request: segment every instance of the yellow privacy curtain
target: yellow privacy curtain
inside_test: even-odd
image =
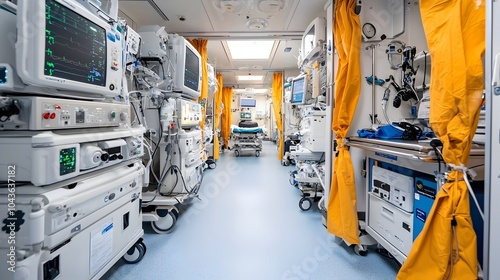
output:
[[[201,94],[199,98],[199,102],[203,101],[204,98],[205,100],[204,104],[207,104],[208,90],[208,79],[207,56],[207,48],[208,40],[206,39],[194,39],[192,40],[190,39],[188,40],[199,53],[201,57],[202,65],[202,75]],[[204,106],[203,121],[204,119],[205,121],[206,113],[206,106]],[[203,130],[204,125],[204,121],[200,124],[200,126]]]
[[[361,30],[359,17],[355,13],[356,0],[338,0],[335,7],[334,38],[339,57],[339,66],[336,78],[335,105],[332,128],[336,135],[337,145],[337,154],[334,160],[333,174],[327,213],[327,224],[328,232],[333,234],[352,244],[359,244],[356,199],[356,191],[353,166],[349,152],[343,141],[346,137],[354,115],[360,93],[361,83],[360,60]]]
[[[431,83],[430,87],[431,101],[430,119],[433,130],[443,143],[443,157],[448,164],[458,166],[467,164],[473,136],[476,130],[482,99],[483,83],[484,79],[483,74],[482,58],[485,48],[485,1],[459,0],[448,1],[438,0],[420,1],[422,18],[432,60]],[[469,196],[462,172],[454,171],[449,174],[447,181],[439,191],[427,220],[422,231],[416,240],[408,257],[398,275],[397,279],[477,279],[477,257],[476,238],[470,215]]]
[[[283,74],[280,72],[275,72],[273,78],[272,93],[273,107],[279,136],[278,141],[278,159],[281,160],[283,155],[283,136],[282,119],[282,115],[281,108],[282,110],[283,87]]]
[[[232,114],[231,110],[233,90],[231,87],[224,87],[222,90],[222,103],[224,104],[224,108],[222,114],[222,121],[221,132],[224,142],[224,146],[226,149],[229,147],[230,129],[232,122]]]
[[[216,76],[217,80],[217,86],[218,84],[217,90],[215,94],[214,109],[214,131],[217,131],[219,129],[221,116],[222,93],[223,78],[221,74],[217,72]],[[218,135],[214,133],[214,158],[216,161],[219,157],[219,142]]]

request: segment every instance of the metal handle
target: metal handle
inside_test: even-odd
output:
[[[493,93],[496,95],[500,95],[500,53],[499,53],[495,56],[494,63],[494,68],[492,77],[492,81]]]
[[[431,156],[417,156],[413,154],[407,153],[402,152],[391,149],[387,149],[379,147],[373,146],[355,144],[351,143],[348,143],[348,146],[358,148],[369,151],[376,152],[398,156],[411,159],[414,160],[420,160],[426,162],[434,162],[434,158]]]

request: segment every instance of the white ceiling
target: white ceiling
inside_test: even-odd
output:
[[[327,16],[323,6],[329,0],[284,0],[285,4],[284,9],[274,14],[260,12],[258,6],[262,0],[238,0],[234,1],[222,0],[119,0],[120,15],[126,18],[133,27],[137,28],[143,25],[154,25],[164,26],[167,33],[177,33],[187,38],[205,38],[209,40],[207,48],[209,63],[216,67],[216,71],[223,74],[224,86],[233,86],[237,88],[271,88],[273,72],[289,69],[297,69],[297,58],[299,54],[300,42],[302,34],[310,22],[318,16]],[[268,60],[237,61],[231,59],[226,40],[255,40],[276,40],[272,53]],[[216,6],[221,2],[237,4],[240,2],[248,2],[248,9],[242,9],[239,13],[225,12]],[[247,18],[264,18],[270,23],[266,29],[252,30],[246,27]],[[246,82],[238,84],[237,75],[264,75],[264,82]],[[164,20],[153,6],[154,4],[169,20]],[[284,53],[285,47],[292,47],[291,52]],[[264,2],[260,5],[272,3],[277,1]],[[180,16],[185,18],[184,22],[180,20]]]

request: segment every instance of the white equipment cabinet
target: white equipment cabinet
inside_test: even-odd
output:
[[[301,145],[307,149],[313,152],[321,152],[325,151],[326,133],[329,127],[326,122],[326,115],[325,111],[313,111],[311,115],[303,118],[301,127],[303,128],[301,131]]]
[[[1,217],[4,221],[16,219],[15,243],[7,244],[12,233],[12,228],[3,227],[0,237],[0,250],[2,262],[0,279],[40,279],[98,279],[122,257],[125,262],[132,263],[138,262],[145,255],[146,247],[142,241],[143,230],[140,203],[144,172],[144,168],[139,160],[127,165],[122,164],[76,178],[70,182],[60,183],[43,187],[25,186],[17,188],[15,215],[9,215],[7,199],[8,189],[1,189],[0,197],[4,197],[0,206]],[[14,255],[15,273],[9,272],[5,266],[12,259],[8,254]]]
[[[366,190],[368,197],[366,204],[367,213],[366,218],[366,232],[372,237],[395,258],[398,262],[402,263],[406,260],[415,239],[421,231],[428,216],[438,189],[434,172],[439,169],[434,151],[427,142],[417,141],[387,140],[351,137],[348,143],[349,147],[364,149],[366,156]],[[477,187],[482,185],[484,178],[484,171],[481,166],[484,161],[484,146],[473,145],[468,166],[474,166],[478,175],[475,179]]]

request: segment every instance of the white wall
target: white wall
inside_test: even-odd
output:
[[[423,50],[427,51],[427,45],[425,36],[421,21],[420,14],[419,5],[414,5],[412,0],[412,4],[406,7],[406,32],[396,39],[387,39],[381,42],[379,47],[376,48],[376,63],[375,76],[385,79],[392,75],[399,80],[400,74],[396,71],[391,69],[385,52],[389,43],[393,40],[400,40],[408,45],[417,47],[417,53]],[[372,76],[372,57],[371,50],[364,49],[372,43],[363,43],[361,51],[361,68],[362,84],[361,93],[356,112],[349,134],[357,136],[357,130],[371,127],[371,122],[369,115],[372,111],[372,87],[365,81],[365,77]],[[365,211],[366,207],[366,191],[365,186],[366,182],[365,178],[361,175],[362,163],[365,156],[363,150],[352,148],[351,153],[355,172],[358,204],[358,211]],[[395,95],[394,89],[392,90],[387,109],[389,117],[392,121],[399,121],[403,118],[410,116],[409,106],[404,102],[398,110],[392,106],[392,101]],[[382,112],[381,102],[384,92],[384,88],[377,86],[375,95],[376,113],[381,121],[385,124]]]
[[[286,82],[289,77],[294,78],[300,74],[300,70],[298,68],[296,69],[286,69],[284,72],[284,74],[285,84]]]
[[[125,19],[128,25],[133,29],[137,31],[139,26],[138,26],[136,22],[134,21],[127,15],[120,10],[119,11],[118,16],[123,19]]]
[[[267,100],[271,99],[271,94],[267,95],[253,95],[249,96],[243,95],[247,98],[252,98],[256,99],[256,107],[252,108],[239,108],[239,101],[242,95],[238,95],[234,94],[233,100],[232,109],[237,109],[233,114],[233,118],[232,123],[237,126],[240,121],[240,112],[252,112],[252,121],[257,122],[259,126],[266,127],[269,132],[271,128],[269,121],[270,117],[270,113],[267,107]],[[261,117],[258,117],[257,112],[259,111],[264,112],[265,116]]]

